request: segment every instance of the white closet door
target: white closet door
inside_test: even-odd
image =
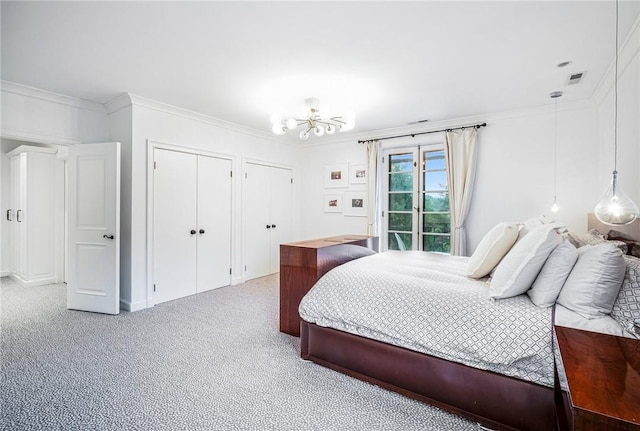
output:
[[[270,274],[270,256],[271,251],[270,246],[271,221],[270,216],[270,167],[252,163],[246,163],[244,172],[243,203],[244,224],[243,235],[244,278],[248,280]]]
[[[270,177],[270,185],[271,213],[270,219],[272,223],[270,245],[270,273],[275,273],[280,271],[280,244],[291,241],[292,223],[292,171],[288,169],[276,168],[271,168]]]
[[[231,280],[230,268],[231,264],[231,160],[198,155],[197,214],[198,225],[197,244],[197,291],[200,292],[229,285]]]
[[[197,175],[197,155],[160,149],[154,149],[154,178],[153,257],[154,283],[155,287],[154,300],[156,304],[196,293],[196,255],[197,227],[196,213]]]

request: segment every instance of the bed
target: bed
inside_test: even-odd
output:
[[[554,389],[553,323],[555,307],[536,307],[525,294],[498,300],[490,298],[489,278],[471,279],[464,273],[470,259],[420,252],[387,252],[346,263],[325,275],[301,302],[301,356],[318,364],[461,415],[493,429],[539,430],[556,428],[556,395]],[[565,320],[573,317],[570,311],[561,311]],[[429,289],[424,289],[424,280],[428,280]]]

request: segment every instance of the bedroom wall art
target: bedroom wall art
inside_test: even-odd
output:
[[[360,192],[346,192],[343,194],[344,204],[343,214],[346,216],[367,217],[366,191]]]
[[[324,174],[324,188],[333,188],[348,187],[348,173],[349,167],[348,163],[342,163],[344,164],[325,165]]]

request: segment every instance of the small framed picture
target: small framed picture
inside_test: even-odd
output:
[[[367,217],[367,211],[366,192],[345,192],[343,195],[344,207],[343,212],[345,216]]]
[[[337,213],[341,213],[343,210],[342,199],[342,195],[338,194],[325,194],[324,197],[324,212]]]
[[[350,165],[350,184],[365,184],[367,181],[367,169],[366,165],[362,164],[355,165]]]
[[[348,187],[348,164],[346,163],[344,164],[326,165],[324,172],[324,184],[325,188],[331,188]]]

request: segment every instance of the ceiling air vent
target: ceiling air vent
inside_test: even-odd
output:
[[[586,73],[587,72],[577,72],[579,73],[574,73],[569,75],[567,83],[567,85],[571,85],[581,83]]]

